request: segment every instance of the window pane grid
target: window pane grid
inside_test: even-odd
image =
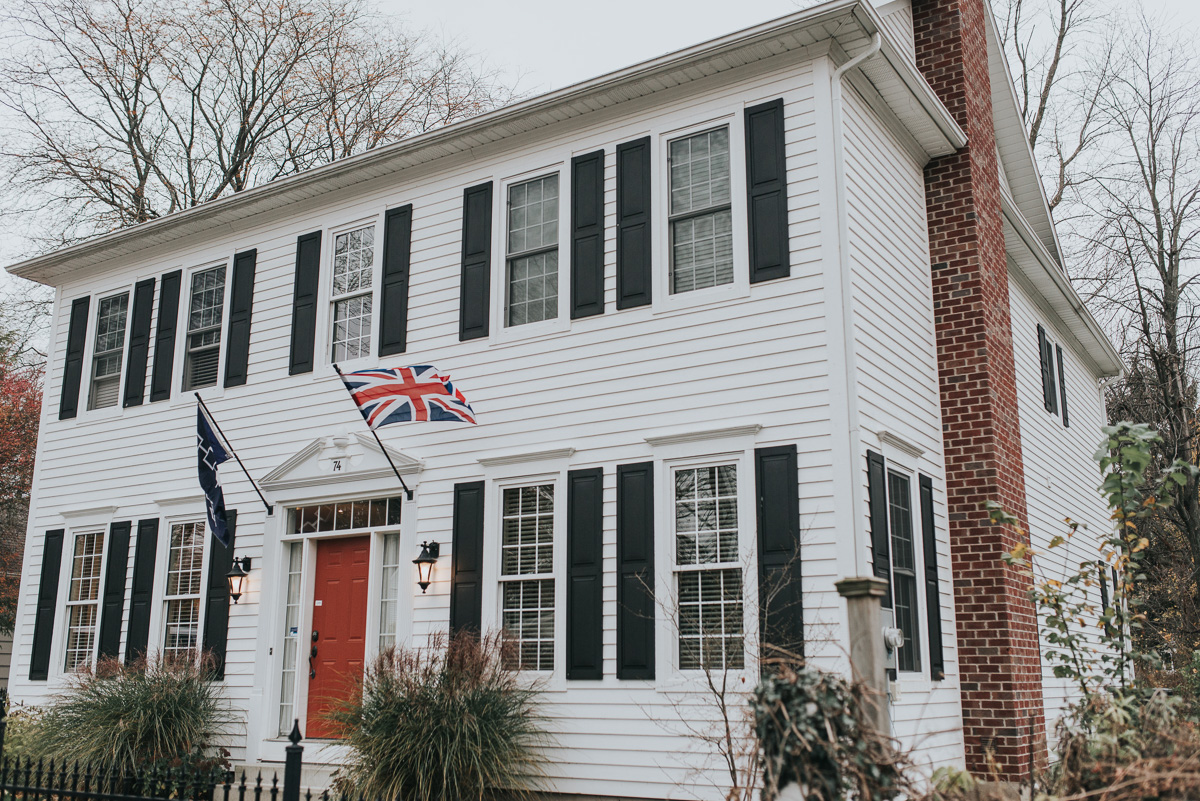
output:
[[[554,174],[511,186],[509,190],[507,242],[508,268],[506,300],[508,325],[513,326],[556,318],[558,293],[558,175]]]
[[[888,472],[888,496],[891,538],[894,613],[897,626],[904,635],[904,644],[897,650],[897,668],[902,671],[919,671],[921,667],[920,658],[915,546],[911,500],[911,482],[906,476]]]
[[[740,569],[710,569],[677,574],[677,587],[679,602],[679,656],[681,669],[740,669],[744,666],[742,576]]]
[[[388,534],[383,539],[382,578],[382,592],[380,614],[380,627],[379,647],[382,651],[396,646],[396,635],[398,619],[400,561],[399,544],[399,534]]]
[[[370,355],[370,347],[373,305],[374,243],[374,226],[368,226],[335,236],[331,288],[333,308],[332,358],[334,362],[358,358]]]
[[[75,539],[68,597],[69,609],[65,669],[69,672],[92,664],[97,632],[99,591],[104,542],[103,532],[90,532],[77,535]]]
[[[739,542],[736,464],[674,470],[674,517],[676,590],[678,601],[678,632],[679,666],[682,670],[711,669],[740,669],[744,666],[743,575],[738,561]]]
[[[506,663],[514,669],[550,671],[554,666],[555,582],[553,575],[554,503],[554,485],[505,488],[502,498],[501,574],[505,576],[521,576],[526,578],[502,581],[502,622],[513,646],[505,655]]]
[[[286,546],[287,582],[281,676],[280,707],[278,726],[278,733],[283,736],[290,732],[294,717],[295,686],[300,637],[299,631],[301,578],[303,545],[299,543],[291,543]]]
[[[118,401],[122,357],[127,319],[128,293],[102,299],[98,305],[93,360],[93,369],[89,409],[104,408],[116,405]]]
[[[672,141],[669,146],[671,266],[670,273],[671,293],[678,293],[733,283],[731,188],[728,128],[724,127]]]
[[[165,658],[193,658],[199,646],[199,634],[205,534],[205,526],[203,522],[172,525],[167,565],[165,625],[163,651]]]
[[[393,497],[349,501],[290,508],[289,530],[291,534],[311,533],[400,526],[403,497]]]
[[[197,272],[192,276],[191,295],[189,308],[187,346],[185,356],[184,389],[189,390],[215,385],[217,381],[225,282],[225,266],[220,266]]]

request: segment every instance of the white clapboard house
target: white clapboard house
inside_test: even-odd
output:
[[[452,629],[508,627],[554,731],[550,788],[559,793],[633,798],[722,797],[720,769],[680,721],[712,715],[699,681],[702,664],[754,681],[763,644],[800,645],[819,666],[847,670],[846,606],[834,582],[871,573],[889,580],[899,647],[890,709],[895,734],[927,764],[976,764],[989,751],[1014,775],[1069,691],[1033,658],[990,674],[1033,617],[978,520],[984,496],[1011,501],[1042,543],[1066,515],[1104,529],[1092,455],[1105,414],[1098,381],[1119,371],[1117,356],[1070,287],[990,15],[980,0],[837,0],[391,145],[10,266],[8,271],[57,290],[11,682],[14,700],[37,704],[98,658],[210,649],[240,722],[230,742],[238,764],[278,766],[294,719],[308,738],[305,762],[337,764],[337,742],[322,743],[321,712],[378,651]],[[342,369],[436,365],[472,403],[479,424],[417,423],[380,428],[381,452],[335,373]],[[197,478],[197,392],[270,502],[271,515],[232,460],[220,468],[233,534],[231,550],[209,536]],[[232,604],[226,578],[234,557],[250,559],[248,589]],[[441,546],[426,593],[412,564],[425,541]],[[406,499],[387,456],[415,494]]]

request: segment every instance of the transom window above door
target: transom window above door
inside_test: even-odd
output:
[[[559,182],[557,173],[510,186],[508,192],[506,309],[506,325],[514,326],[554,319],[558,317],[558,263]]]
[[[292,534],[312,533],[400,526],[402,497],[367,499],[296,507],[289,510],[290,517],[288,531]]]
[[[722,127],[671,141],[669,145],[670,293],[675,294],[734,283],[733,256],[729,128]]]
[[[367,226],[335,235],[331,278],[332,326],[332,361],[337,362],[370,356],[373,309],[373,279],[375,258],[374,226]]]

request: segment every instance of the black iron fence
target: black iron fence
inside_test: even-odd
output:
[[[252,776],[247,770],[232,771],[183,767],[153,767],[140,772],[115,771],[77,762],[36,760],[4,755],[4,741],[7,724],[7,693],[0,688],[0,801],[300,801],[303,746],[297,720],[289,737],[282,784],[276,771],[266,780],[261,770]],[[303,792],[304,801],[331,801],[327,790],[315,796],[309,788]]]

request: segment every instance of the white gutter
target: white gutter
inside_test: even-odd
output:
[[[845,367],[848,457],[852,468],[850,485],[854,531],[854,562],[857,576],[873,575],[865,563],[865,550],[868,543],[859,470],[855,468],[861,446],[855,342],[856,336],[854,321],[852,270],[850,263],[844,143],[842,113],[842,77],[878,54],[882,45],[882,37],[877,31],[872,37],[870,46],[835,70],[831,79],[831,99],[837,222],[838,262],[841,280],[842,330],[845,352]]]

